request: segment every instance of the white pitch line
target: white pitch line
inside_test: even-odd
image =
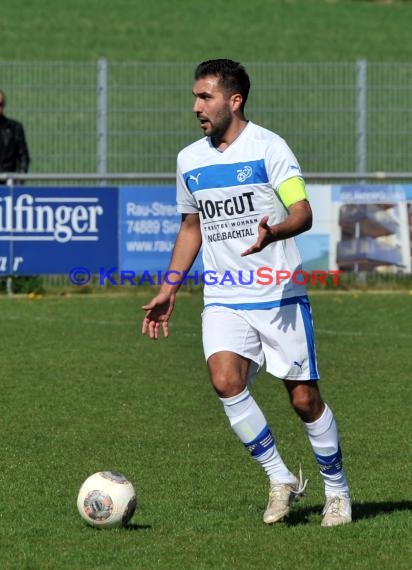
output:
[[[13,321],[14,320],[23,320],[27,322],[29,320],[33,320],[37,322],[65,322],[76,323],[93,324],[105,326],[107,325],[124,326],[135,326],[137,323],[137,321],[117,321],[105,320],[83,319],[69,319],[65,318],[45,317],[36,316],[30,317],[25,316],[9,315],[6,316],[2,315],[1,319]]]
[[[101,326],[140,326],[140,322],[138,318],[136,321],[117,321],[109,320],[87,319],[72,319],[51,317],[33,316],[34,317],[11,315],[1,315],[2,320],[16,321],[21,320],[27,321],[31,319],[37,322],[64,322],[89,324]],[[322,334],[334,336],[365,337],[378,337],[382,336],[382,333],[371,331],[343,331],[315,328],[315,334]],[[412,339],[412,334],[396,333],[390,333],[390,338],[407,339]],[[197,332],[180,331],[178,336],[198,336]],[[173,327],[173,323],[169,323],[169,327]],[[199,327],[199,335],[200,333],[200,325]]]
[[[141,322],[138,318],[136,321],[116,321],[106,320],[84,319],[72,319],[49,317],[34,316],[30,318],[36,322],[59,322],[96,325],[101,326],[124,326],[137,327],[140,331]],[[3,320],[16,321],[23,320],[26,322],[30,319],[26,316],[8,315],[0,317]],[[194,332],[182,331],[177,334],[180,336],[185,336],[196,337],[200,335],[200,325],[199,327],[199,332]],[[173,323],[169,323],[169,328],[173,328]]]
[[[315,334],[317,333],[324,334],[340,336],[363,336],[364,333],[359,331],[354,332],[350,331],[338,331],[326,329],[320,329],[315,327]]]
[[[322,334],[337,336],[370,337],[381,337],[382,333],[371,331],[339,331],[327,329],[320,329],[315,327],[315,336],[317,333]],[[401,338],[410,339],[412,338],[412,334],[396,333],[390,333],[390,338]]]

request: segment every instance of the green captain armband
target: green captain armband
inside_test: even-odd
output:
[[[281,200],[285,207],[288,208],[293,204],[301,200],[308,200],[308,195],[306,189],[304,180],[300,177],[292,177],[282,182],[278,188],[278,193]]]

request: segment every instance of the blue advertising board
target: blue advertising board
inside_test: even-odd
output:
[[[54,187],[5,187],[0,187],[0,275],[60,274],[67,273],[75,267],[84,267],[91,273],[98,273],[101,266],[115,265],[117,263],[118,189],[106,187],[80,187],[76,188]]]
[[[102,274],[102,270],[112,275],[122,272],[134,272],[135,276],[147,274],[158,275],[167,269],[180,225],[180,215],[176,209],[175,186],[81,187],[16,187],[0,186],[0,275],[68,274],[76,267],[80,273]],[[405,272],[411,272],[412,200],[412,185],[380,185],[353,184],[349,185],[307,185],[314,216],[312,229],[297,238],[302,257],[304,269],[329,270],[350,267],[352,258],[367,260],[366,270],[373,270],[378,263]],[[347,236],[348,230],[362,223],[365,235],[350,240]],[[200,254],[190,272],[190,276],[203,270]],[[374,225],[370,235],[366,233],[366,225],[362,220]]]
[[[152,274],[166,271],[171,255],[177,233],[179,229],[181,216],[176,210],[176,188],[172,186],[135,186],[119,188],[119,231],[120,235],[119,252],[119,266],[121,271],[132,271],[140,275],[146,272]],[[191,271],[202,270],[201,256],[197,257]]]

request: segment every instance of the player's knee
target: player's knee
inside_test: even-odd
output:
[[[242,392],[246,386],[249,363],[246,359],[242,359],[234,355],[226,353],[219,353],[208,358],[208,368],[212,384],[219,397],[223,398],[227,398],[235,396]]]
[[[302,386],[301,389],[294,391],[291,396],[291,403],[296,413],[305,421],[315,421],[322,411],[323,405],[319,392],[308,387]]]
[[[235,396],[244,390],[245,386],[245,382],[241,378],[239,375],[234,374],[231,371],[230,375],[225,373],[224,371],[214,373],[211,377],[212,384],[216,392],[220,398],[229,398]]]

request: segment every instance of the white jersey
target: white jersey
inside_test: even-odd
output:
[[[254,244],[257,238],[258,225],[263,215],[269,215],[269,225],[277,224],[286,218],[288,214],[276,191],[280,184],[291,177],[302,176],[300,167],[294,155],[284,140],[276,134],[249,121],[238,137],[222,153],[213,146],[209,137],[202,138],[182,150],[177,156],[177,208],[179,213],[199,213],[203,243],[202,251],[204,268],[203,276],[205,304],[247,309],[274,307],[282,300],[306,294],[305,287],[294,283],[291,277],[296,271],[301,269],[301,260],[294,238],[272,243],[258,253],[243,257],[240,254]],[[280,277],[289,275],[288,279]]]

